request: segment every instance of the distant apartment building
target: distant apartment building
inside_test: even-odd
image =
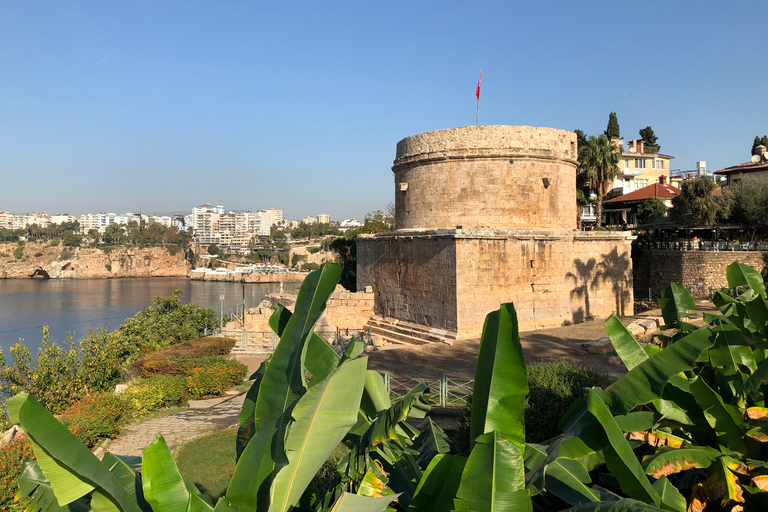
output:
[[[305,224],[309,225],[318,223],[318,218],[313,216],[309,216],[304,218],[303,218],[301,222],[303,222]]]
[[[193,218],[193,227],[195,240],[200,243],[206,245],[217,244],[221,244],[221,237],[218,229],[220,217],[224,212],[223,206],[219,205],[215,206],[207,203],[192,208]]]
[[[323,224],[330,224],[331,219],[329,215],[325,214],[321,214],[317,215],[318,223]]]
[[[283,210],[274,208],[270,208],[266,210],[270,217],[270,225],[281,225],[283,222]]]
[[[13,216],[12,229],[23,229],[34,224],[40,227],[48,227],[51,223],[51,219],[49,215],[45,213],[29,213],[25,214],[18,214]]]
[[[14,214],[10,212],[0,211],[0,229],[13,229],[14,218]]]
[[[52,224],[62,224],[66,222],[72,223],[73,222],[77,222],[78,218],[75,216],[67,214],[56,214],[50,216],[50,220]]]

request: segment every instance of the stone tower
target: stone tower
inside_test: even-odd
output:
[[[573,323],[615,312],[632,314],[632,283],[629,235],[625,232],[603,232],[585,233],[576,231],[575,173],[577,166],[576,134],[564,130],[523,126],[481,126],[441,130],[408,137],[398,143],[394,171],[396,232],[358,236],[358,288],[369,285],[374,288],[376,313],[387,322],[440,331],[450,339],[479,335],[486,313],[509,301],[515,302],[521,330]]]

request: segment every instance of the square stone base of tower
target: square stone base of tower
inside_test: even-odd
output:
[[[504,230],[450,230],[397,232],[357,237],[357,287],[373,286],[375,313],[384,318],[447,331],[458,339],[479,336],[487,313],[498,308],[500,303],[514,302],[521,331],[579,323],[593,317],[606,317],[612,312],[622,315],[633,314],[632,287],[631,238],[628,233]]]

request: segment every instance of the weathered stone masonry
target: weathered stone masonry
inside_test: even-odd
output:
[[[576,206],[575,198],[576,138],[573,132],[544,128],[504,126],[487,126],[442,130],[409,137],[399,143],[394,167],[396,202],[396,232],[358,237],[358,288],[373,286],[376,315],[448,331],[457,338],[479,335],[486,314],[503,302],[514,301],[522,330],[579,322],[591,316],[607,316],[612,311],[631,314],[632,284],[630,246],[627,233],[582,233],[575,230]]]
[[[764,264],[761,252],[753,251],[677,251],[637,250],[633,256],[635,288],[638,298],[646,298],[650,287],[652,297],[657,297],[666,286],[673,282],[681,282],[694,297],[709,297],[712,290],[728,287],[726,269],[729,264],[738,261],[758,270],[762,269]]]

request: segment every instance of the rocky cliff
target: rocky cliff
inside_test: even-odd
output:
[[[179,251],[172,256],[166,248],[158,247],[141,248],[131,247],[91,248],[66,248],[61,245],[51,245],[43,243],[27,243],[21,246],[15,243],[0,244],[0,278],[13,278],[48,277],[57,279],[62,278],[113,278],[136,277],[179,277],[187,275],[188,266],[185,261],[183,251]]]

